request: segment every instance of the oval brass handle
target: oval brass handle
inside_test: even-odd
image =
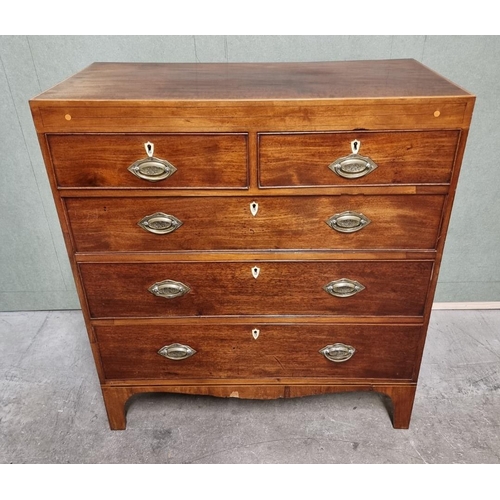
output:
[[[163,280],[165,281],[158,282],[149,287],[148,291],[152,293],[153,295],[164,298],[171,299],[180,297],[186,294],[190,291],[189,287],[183,283],[171,280]]]
[[[161,348],[157,353],[164,357],[176,361],[185,359],[190,357],[194,355],[197,351],[187,345],[183,345],[178,343],[173,343],[175,344],[168,345]]]
[[[338,232],[345,233],[351,233],[359,231],[365,227],[370,224],[371,220],[361,213],[353,211],[344,211],[344,212],[332,215],[326,222],[327,225]]]
[[[349,179],[364,177],[377,168],[376,163],[371,158],[362,156],[358,154],[361,144],[360,140],[355,140],[351,142],[352,154],[337,159],[328,166],[335,173],[341,177]]]
[[[366,288],[363,285],[357,281],[344,278],[332,281],[323,287],[326,292],[333,296],[343,298],[353,296]]]
[[[156,182],[167,178],[174,174],[177,170],[170,162],[153,156],[154,152],[154,143],[148,142],[144,144],[148,156],[144,159],[138,160],[128,167],[128,170],[137,177],[150,182]]]
[[[178,219],[174,216],[166,214],[162,212],[159,212],[146,216],[137,223],[140,227],[149,232],[156,234],[167,234],[172,232],[179,228],[183,223]]]
[[[337,343],[326,346],[319,351],[322,354],[330,361],[338,363],[347,361],[353,356],[356,350],[352,346],[341,343]]]

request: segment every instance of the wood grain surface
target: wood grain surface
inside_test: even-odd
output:
[[[262,187],[294,187],[322,185],[355,185],[449,183],[459,136],[459,131],[391,132],[372,132],[354,131],[347,133],[272,134],[259,134],[259,180]],[[351,143],[354,139],[361,142],[359,154],[372,159],[378,168],[363,177],[352,179],[346,179],[337,175],[328,168],[330,164],[338,159],[352,154]]]
[[[352,315],[361,317],[374,315],[391,316],[422,316],[423,309],[433,263],[429,261],[367,261],[257,262],[261,272],[256,280],[251,273],[255,263],[249,262],[205,262],[129,264],[81,263],[79,267],[86,292],[92,318],[119,317],[152,317],[248,315],[261,316],[278,315]],[[360,282],[366,289],[349,297],[334,297],[323,290],[323,286],[342,277]],[[165,280],[171,280],[182,283],[192,290],[185,295],[171,299],[156,296],[148,291],[148,287]]]
[[[411,379],[416,356],[415,350],[421,331],[421,326],[351,324],[347,325],[312,325],[306,324],[286,325],[266,324],[258,326],[260,332],[258,338],[254,339],[251,333],[255,325],[249,324],[243,325],[136,325],[116,327],[97,326],[96,333],[107,379],[179,379],[286,377],[333,377],[337,379],[370,378]],[[338,342],[353,346],[356,351],[350,360],[338,363],[327,360],[318,350]],[[158,349],[177,342],[189,346],[197,351],[193,356],[182,360],[170,360],[158,354]]]
[[[175,134],[117,135],[109,134],[89,135],[48,135],[48,140],[58,185],[62,187],[134,187],[147,189],[162,188],[244,188],[248,185],[247,160],[247,134],[228,134],[224,135],[210,134]],[[154,143],[154,157],[169,161],[178,170],[165,180],[151,182],[137,177],[127,170],[135,161],[148,158],[143,145],[148,142]]]
[[[127,101],[158,100],[179,100],[292,99],[314,99],[405,97],[466,96],[467,92],[441,77],[417,61],[408,59],[400,60],[317,62],[287,63],[248,63],[230,64],[174,63],[170,64],[152,63],[94,63],[68,81],[63,82],[38,96],[37,100],[123,100]]]
[[[80,252],[136,251],[150,252],[208,250],[212,251],[264,249],[277,250],[303,249],[307,250],[366,249],[431,249],[435,248],[444,200],[443,195],[419,195],[411,196],[319,196],[202,198],[169,197],[157,198],[66,198],[65,202],[76,250]],[[334,215],[346,211],[355,211],[368,217],[371,222],[356,233],[340,233],[325,223]],[[174,216],[183,224],[171,233],[157,234],[149,232],[137,224],[145,217],[159,212]],[[258,204],[257,214],[253,216],[249,207],[254,202]]]

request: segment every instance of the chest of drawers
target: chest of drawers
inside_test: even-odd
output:
[[[125,429],[125,402],[136,392],[171,392],[245,398],[268,399],[350,391],[376,391],[388,395],[393,401],[393,426],[408,428],[442,252],[475,98],[414,60],[280,64],[138,64],[96,63],[30,101],[32,112],[72,266],[111,428]]]

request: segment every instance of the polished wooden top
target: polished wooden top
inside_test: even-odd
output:
[[[212,101],[255,100],[296,100],[386,98],[403,98],[448,96],[452,97],[469,96],[467,92],[413,59],[393,60],[286,63],[95,63],[35,98],[34,101],[122,101],[126,100],[149,101],[180,101],[203,100]]]

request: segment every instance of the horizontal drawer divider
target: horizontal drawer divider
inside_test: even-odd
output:
[[[213,324],[220,325],[225,324],[230,325],[247,324],[251,325],[256,324],[263,325],[267,324],[278,325],[283,325],[296,324],[306,326],[313,324],[331,324],[331,327],[346,324],[390,324],[392,325],[423,324],[423,317],[419,316],[401,316],[387,317],[373,316],[357,317],[341,316],[337,317],[325,316],[306,317],[302,316],[264,316],[248,316],[202,317],[160,318],[110,318],[94,319],[90,320],[91,324],[96,326],[145,325],[159,325],[157,327],[180,324]]]
[[[331,378],[321,377],[316,378],[310,377],[300,377],[286,378],[243,379],[227,379],[223,378],[215,379],[177,379],[173,380],[151,379],[124,379],[117,380],[109,379],[103,382],[102,385],[111,387],[134,386],[145,386],[144,392],[155,392],[147,390],[153,386],[157,386],[160,393],[162,387],[183,387],[219,386],[223,387],[262,386],[270,385],[275,386],[316,386],[345,387],[347,392],[351,387],[355,387],[359,390],[372,391],[376,392],[378,387],[382,387],[386,385],[393,386],[395,385],[402,386],[416,385],[409,379],[369,378],[363,378],[341,379],[335,380]]]
[[[265,323],[270,324],[292,324],[333,323],[334,319],[338,319],[339,324],[408,324],[422,324],[424,321],[424,316],[400,316],[396,315],[392,316],[387,315],[378,317],[374,316],[338,316],[327,318],[321,315],[272,315],[266,316],[258,315],[254,316],[248,315],[245,316],[235,315],[192,316],[186,316],[162,317],[148,317],[144,316],[138,317],[110,317],[90,318],[92,324],[96,325],[100,324],[105,325],[113,324],[114,325],[137,324],[137,323],[148,324],[184,324],[189,322],[205,324],[211,323],[218,324],[228,324],[233,320],[238,324],[257,323],[261,324]]]
[[[343,194],[355,195],[400,194],[408,195],[421,194],[446,194],[449,190],[449,183],[441,184],[395,185],[388,184],[380,185],[346,186],[326,186],[318,187],[300,186],[292,188],[256,187],[225,188],[215,189],[208,188],[204,189],[184,189],[152,186],[148,189],[142,189],[121,187],[97,188],[57,188],[61,197],[136,197],[175,196],[197,197],[210,196],[218,196],[222,197],[233,196],[236,191],[239,196],[260,196],[315,195],[324,195],[326,190],[329,196],[339,196]]]
[[[242,262],[265,261],[269,262],[290,261],[343,261],[347,260],[352,261],[375,260],[379,261],[386,260],[434,260],[436,256],[436,250],[403,251],[399,250],[355,251],[351,252],[311,251],[304,252],[292,250],[279,250],[279,252],[270,250],[264,250],[257,252],[251,252],[229,253],[213,251],[191,252],[187,251],[182,253],[174,252],[155,253],[151,252],[131,252],[75,253],[76,262],[88,262],[111,263],[115,262],[128,263],[153,262],[196,262],[200,261],[215,262],[235,261]]]

